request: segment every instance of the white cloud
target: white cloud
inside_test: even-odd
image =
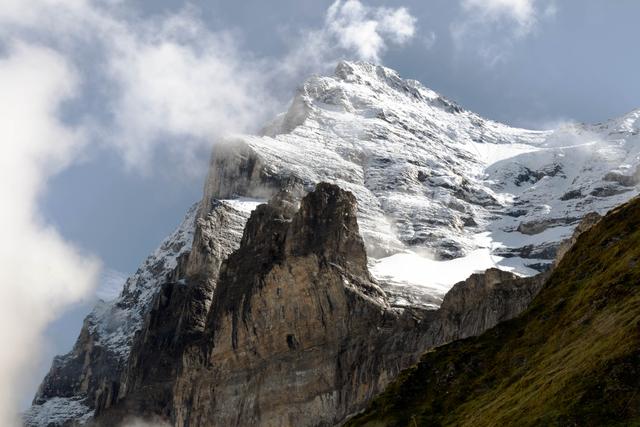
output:
[[[90,50],[97,65],[94,75],[85,75],[87,84],[101,87],[104,98],[103,113],[111,119],[84,116],[86,132],[91,133],[91,138],[119,151],[129,168],[149,173],[155,152],[162,148],[172,151],[176,167],[190,164],[198,150],[209,149],[215,140],[228,133],[256,130],[276,107],[267,80],[271,77],[269,64],[246,55],[234,42],[234,35],[224,31],[210,31],[198,18],[196,12],[188,8],[179,14],[142,19],[120,2],[90,2],[82,0],[35,0],[30,8],[19,7],[20,0],[8,0],[8,7],[0,6],[0,38],[44,39],[73,62],[82,58],[76,53]]]
[[[0,355],[0,425],[16,425],[16,405],[25,379],[36,362],[44,328],[67,305],[77,301],[92,290],[98,268],[94,260],[86,257],[64,240],[38,214],[38,197],[45,191],[47,179],[70,163],[83,143],[83,135],[62,123],[57,117],[62,103],[76,93],[78,80],[76,73],[62,57],[49,49],[16,42],[9,46],[8,54],[0,60],[0,91],[2,98],[0,105],[0,168],[2,175],[0,182],[0,199],[4,203],[0,213],[0,230],[4,243],[0,248],[3,267],[0,289],[0,340],[4,349]]]
[[[403,7],[397,9],[368,7],[357,0],[336,0],[330,7],[327,12],[325,24],[325,32],[338,43],[341,48],[353,52],[361,59],[370,61],[379,62],[381,54],[386,50],[388,41],[400,45],[404,44],[414,37],[416,30],[415,25],[416,19]]]
[[[406,8],[402,7],[397,9],[381,8],[376,11],[376,15],[380,21],[380,30],[383,35],[388,35],[393,42],[400,45],[406,43],[415,36],[416,30],[416,18],[412,16]]]
[[[469,15],[473,15],[475,19],[489,23],[494,23],[503,20],[512,21],[522,33],[528,33],[536,22],[536,10],[534,7],[534,0],[462,0],[462,10]]]
[[[274,102],[267,90],[266,75],[260,64],[242,56],[231,35],[224,32],[210,32],[191,13],[185,13],[137,27],[121,24],[105,43],[108,66],[108,77],[119,90],[112,106],[117,132],[110,139],[124,154],[126,162],[133,166],[144,166],[159,144],[172,144],[176,153],[186,155],[195,148],[210,145],[225,133],[249,130],[266,119],[267,112],[274,108]]]
[[[59,23],[63,21],[68,24],[74,21],[77,14],[85,12],[87,6],[85,0],[37,0],[30,2],[29,7],[25,7],[24,1],[20,0],[3,0],[0,9],[0,20],[7,24],[23,26],[45,25],[49,25],[56,21]],[[68,31],[72,29],[68,27],[59,27],[58,31]],[[57,10],[57,13],[50,15],[53,10]]]
[[[278,61],[272,64],[270,68],[277,77],[270,80],[270,84],[275,83],[276,87],[282,87],[282,82],[298,81],[312,73],[326,72],[341,59],[351,59],[380,62],[383,55],[391,46],[403,46],[416,36],[416,20],[406,8],[369,7],[356,0],[337,0],[328,8],[322,28],[307,29],[291,36],[292,42],[286,55]]]
[[[461,17],[450,25],[451,36],[457,49],[476,52],[491,67],[506,59],[517,41],[534,33],[538,25],[544,20],[552,18],[558,12],[554,0],[461,0]]]

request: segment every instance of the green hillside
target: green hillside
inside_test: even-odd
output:
[[[593,228],[583,234],[555,271],[527,311],[514,320],[501,324],[481,336],[452,343],[425,354],[418,365],[408,370],[369,406],[366,411],[348,422],[349,426],[586,426],[621,426],[640,425],[640,200],[636,199],[611,212]]]

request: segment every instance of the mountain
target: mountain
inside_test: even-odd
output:
[[[351,420],[347,425],[396,426],[430,425],[483,426],[506,425],[530,426],[537,425],[577,425],[581,426],[640,425],[640,239],[640,199],[636,199],[611,212],[590,229],[582,234],[554,271],[528,309],[519,317],[501,324],[478,337],[455,342],[425,354],[417,365],[404,373],[379,397],[372,402],[367,411]]]
[[[198,377],[241,399],[248,415],[267,407],[276,418],[285,413],[278,405],[255,398],[256,387],[240,388],[242,375],[250,375],[256,362],[248,353],[266,354],[264,363],[289,380],[271,383],[263,395],[283,396],[290,384],[311,384],[310,372],[327,372],[321,379],[332,385],[301,387],[300,401],[287,414],[311,407],[318,423],[332,423],[361,408],[399,372],[418,360],[420,354],[431,347],[478,333],[520,313],[534,297],[545,276],[519,280],[550,268],[561,244],[589,212],[603,213],[638,194],[640,110],[599,125],[567,125],[551,132],[518,129],[484,119],[387,68],[364,63],[341,62],[333,76],[309,78],[299,90],[288,111],[269,123],[260,135],[237,135],[215,145],[202,201],[192,207],[180,226],[127,282],[118,299],[99,304],[86,319],[76,345],[69,354],[57,357],[25,416],[27,425],[62,425],[138,412],[176,421],[189,419],[193,405],[217,407]],[[277,276],[300,288],[300,293],[286,296],[299,311],[327,313],[325,304],[309,302],[309,293],[318,283],[313,274],[326,276],[329,295],[337,295],[349,322],[333,317],[335,324],[300,323],[296,315],[281,313],[293,329],[278,340],[266,325],[277,324],[272,299],[278,297],[275,271],[305,264],[303,280]],[[322,197],[343,201],[340,209],[331,212],[354,212],[349,218],[329,218],[310,201],[311,217],[298,209],[322,181],[340,187],[320,186]],[[351,232],[348,255],[324,234],[332,220]],[[308,228],[309,249],[292,250],[294,223]],[[290,365],[282,351],[306,354],[313,349],[319,354],[306,365]],[[262,305],[269,315],[254,324],[243,316]],[[199,418],[189,425],[208,422],[219,413],[192,410]],[[318,347],[314,331],[332,331]],[[253,331],[252,338],[238,334],[238,322]],[[330,262],[303,263],[310,254]],[[480,277],[471,275],[496,267],[512,273],[490,270]],[[215,331],[230,321],[232,331]],[[231,341],[217,342],[220,336],[237,336]],[[212,360],[229,368],[217,372]],[[346,373],[356,370],[362,373],[355,378]],[[183,384],[195,384],[188,394]],[[379,325],[370,332],[363,325]],[[267,425],[274,418],[260,418]]]
[[[339,63],[334,76],[309,78],[300,89],[287,112],[267,125],[262,136],[238,136],[215,148],[210,176],[205,187],[205,199],[239,196],[264,198],[293,181],[308,191],[319,181],[332,182],[357,195],[358,217],[374,276],[384,282],[395,303],[437,308],[449,286],[478,270],[497,267],[528,276],[545,270],[553,259],[558,242],[571,236],[573,227],[589,212],[603,213],[638,194],[638,165],[640,161],[640,109],[619,119],[596,125],[567,124],[553,131],[533,131],[514,128],[479,117],[412,80],[403,80],[391,69],[364,63]]]
[[[95,409],[99,425],[116,425],[131,415],[171,422],[176,426],[209,425],[335,425],[362,408],[403,368],[415,363],[421,351],[462,336],[467,336],[520,313],[532,299],[541,283],[540,279],[518,279],[510,273],[497,270],[474,276],[458,287],[467,290],[463,304],[455,291],[440,310],[395,310],[384,292],[370,276],[364,244],[359,232],[354,195],[332,184],[320,183],[297,206],[291,193],[281,193],[267,204],[259,206],[250,216],[238,250],[232,253],[222,265],[204,330],[191,338],[179,339],[176,331],[185,310],[179,284],[168,285],[151,312],[142,334],[133,349],[126,375],[126,390],[120,390],[118,398]]]

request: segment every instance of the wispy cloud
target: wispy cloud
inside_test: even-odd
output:
[[[387,48],[388,42],[401,45],[413,38],[416,32],[416,19],[403,7],[394,9],[379,7],[367,7],[357,0],[336,0],[327,11],[325,32],[337,42],[339,46],[354,53],[363,60],[379,62],[380,56]]]
[[[66,305],[77,301],[90,292],[95,284],[98,265],[94,259],[85,256],[67,242],[39,216],[37,205],[49,178],[73,161],[85,141],[81,132],[64,124],[58,117],[62,103],[74,96],[78,89],[78,77],[72,66],[60,55],[49,49],[16,41],[9,45],[4,57],[0,59],[0,91],[2,98],[0,105],[0,169],[4,172],[0,183],[0,199],[4,203],[0,213],[0,230],[4,244],[0,246],[0,258],[3,264],[0,291],[0,339],[5,350],[0,353],[0,425],[18,425],[16,418],[16,405],[24,384],[37,360],[42,333],[48,323],[54,319]]]
[[[275,99],[269,91],[266,82],[268,75],[260,62],[241,54],[242,50],[234,42],[233,36],[223,31],[215,32],[208,30],[192,12],[186,11],[177,15],[139,25],[119,25],[118,30],[105,40],[109,79],[117,89],[117,96],[113,99],[112,110],[117,134],[109,140],[123,153],[127,164],[138,167],[146,166],[155,148],[161,144],[173,145],[176,156],[186,155],[196,148],[211,145],[213,141],[228,132],[245,131],[265,120],[268,114],[275,109]]]
[[[356,59],[380,63],[384,55],[389,49],[406,45],[418,35],[417,20],[407,8],[370,7],[357,0],[336,0],[327,10],[323,24],[316,28],[307,28],[299,31],[291,37],[296,41],[289,46],[289,51],[277,61],[272,69],[279,79],[275,79],[278,87],[278,81],[298,80],[312,73],[325,72],[340,59]]]
[[[119,296],[128,277],[127,274],[116,270],[107,268],[103,270],[99,280],[99,284],[96,292],[96,296],[104,301],[111,301]]]
[[[428,50],[432,49],[436,43],[437,39],[436,33],[433,31],[429,31],[422,39],[424,47]]]
[[[537,20],[537,14],[534,5],[534,0],[462,0],[462,6],[463,12],[468,16],[473,16],[473,19],[489,24],[505,21],[513,23],[518,33],[523,34],[530,32]]]
[[[472,51],[477,52],[487,65],[492,66],[506,59],[517,41],[534,33],[541,22],[554,16],[557,11],[555,0],[460,0],[461,16],[449,26],[456,50]]]

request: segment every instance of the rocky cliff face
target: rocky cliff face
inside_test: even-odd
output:
[[[474,274],[464,281],[457,284],[446,294],[438,313],[438,321],[433,323],[430,328],[431,333],[438,344],[446,343],[456,340],[478,335],[503,321],[513,318],[525,310],[543,285],[548,274],[544,273],[528,278],[521,278],[511,273],[496,269],[490,269],[481,274]]]
[[[355,197],[333,186],[322,184],[303,200],[296,214],[281,206],[264,205],[256,210],[249,221],[240,249],[230,257],[221,275],[206,337],[207,344],[198,349],[201,355],[184,370],[176,390],[176,412],[172,421],[177,425],[332,425],[376,394],[387,379],[395,376],[399,367],[415,361],[416,351],[421,347],[419,317],[390,310],[384,294],[368,275],[364,245],[358,231]]]
[[[239,245],[242,231],[250,210],[256,203],[232,202],[212,202],[201,217],[197,216],[203,205],[193,206],[178,229],[164,241],[155,253],[151,255],[127,282],[121,295],[114,301],[100,303],[86,319],[75,346],[69,354],[55,358],[49,373],[43,381],[34,399],[33,406],[25,415],[26,424],[35,426],[66,425],[91,419],[97,409],[109,407],[123,391],[127,382],[127,372],[133,344],[144,339],[141,331],[150,312],[165,304],[170,304],[179,336],[186,336],[203,329],[220,263]],[[193,286],[186,286],[185,277],[190,277]]]
[[[296,199],[281,193],[268,204],[261,205],[251,214],[239,247],[222,265],[204,330],[187,338],[179,333],[179,320],[190,298],[199,298],[199,294],[177,293],[173,284],[163,286],[133,352],[126,379],[126,388],[111,405],[98,408],[96,422],[111,426],[130,414],[163,420],[177,426],[238,425],[318,426],[338,424],[349,415],[361,409],[403,369],[413,364],[422,351],[455,339],[476,334],[520,313],[536,294],[542,279],[519,279],[512,274],[495,270],[476,275],[455,286],[438,311],[397,309],[390,306],[388,298],[368,272],[366,251],[359,232],[355,197],[333,185],[321,184],[303,199],[298,210]]]

